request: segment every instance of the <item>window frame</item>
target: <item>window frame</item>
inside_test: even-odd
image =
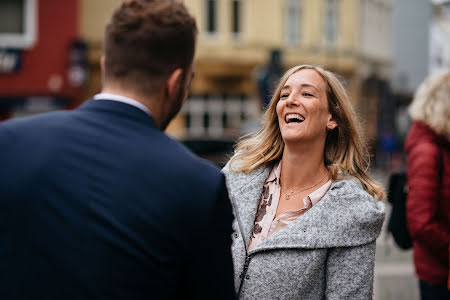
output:
[[[324,41],[327,46],[335,47],[337,45],[339,33],[339,4],[339,0],[325,0],[324,15]],[[333,38],[329,37],[333,36]]]
[[[232,35],[234,39],[240,39],[242,35],[243,31],[243,16],[244,4],[244,0],[231,0],[231,31]],[[237,11],[235,8],[238,7]]]
[[[26,49],[31,48],[35,44],[37,37],[38,27],[37,29],[38,24],[37,20],[38,4],[36,0],[23,0],[23,20],[24,24],[23,25],[24,31],[21,33],[0,33],[0,48]]]
[[[301,32],[302,26],[302,4],[303,6],[302,0],[285,0],[285,8],[284,12],[285,16],[284,29],[284,39],[287,45],[296,46],[300,44],[302,35]],[[295,20],[293,22],[296,26],[291,27],[291,20]],[[294,10],[297,14],[290,15]],[[291,39],[292,36],[295,36],[295,39]],[[295,31],[291,29],[296,28]]]
[[[218,18],[218,9],[219,1],[217,0],[205,0],[204,4],[205,6],[205,31],[206,35],[210,36],[214,36],[218,34],[218,25],[219,27]],[[210,6],[211,2],[214,6],[213,8],[213,15],[210,14]],[[213,18],[212,22],[210,22],[212,17]],[[212,28],[214,30],[209,30]]]

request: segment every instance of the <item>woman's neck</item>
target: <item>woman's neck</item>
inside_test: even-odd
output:
[[[285,145],[281,162],[282,163],[281,170],[281,183],[286,188],[294,188],[292,189],[304,188],[308,186],[316,184],[320,180],[324,182],[329,179],[325,176],[328,171],[324,164],[323,151],[319,151],[314,147],[302,147],[301,151],[296,147],[289,147],[289,145]]]

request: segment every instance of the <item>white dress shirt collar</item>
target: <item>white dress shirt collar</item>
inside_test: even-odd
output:
[[[92,98],[95,100],[107,100],[120,102],[128,104],[136,107],[140,109],[146,113],[151,116],[151,112],[150,111],[146,106],[139,102],[133,99],[123,96],[115,94],[107,93],[99,93]]]

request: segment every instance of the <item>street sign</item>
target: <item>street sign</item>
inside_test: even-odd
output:
[[[22,51],[21,50],[11,49],[0,49],[0,74],[7,74],[17,72],[21,67],[21,55]]]

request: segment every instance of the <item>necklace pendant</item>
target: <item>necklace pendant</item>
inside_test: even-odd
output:
[[[293,192],[292,187],[291,189],[290,187],[289,191],[292,195]]]
[[[289,200],[289,195],[286,195],[285,198],[287,200]]]

